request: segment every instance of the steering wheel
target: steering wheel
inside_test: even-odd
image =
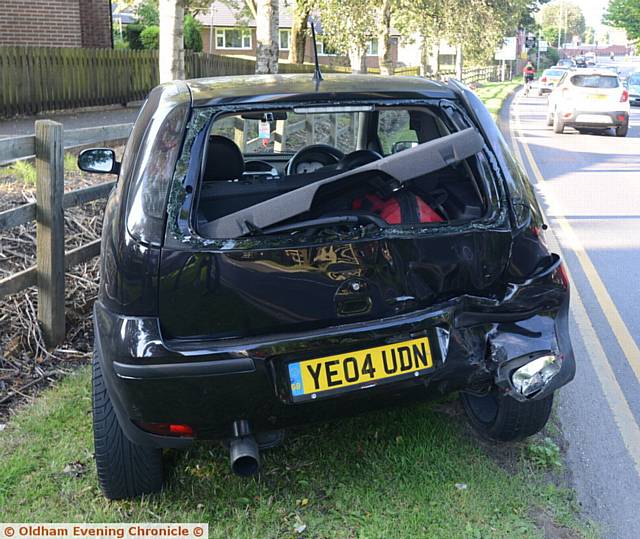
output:
[[[361,150],[357,150],[348,154],[340,160],[336,168],[338,170],[346,171],[351,170],[369,163],[384,158],[381,154],[372,150],[363,149]]]
[[[338,162],[344,157],[344,153],[336,148],[326,144],[314,144],[304,147],[297,151],[287,164],[285,171],[287,175],[299,174],[313,171],[328,165],[332,165]]]

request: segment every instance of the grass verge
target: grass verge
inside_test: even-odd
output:
[[[521,81],[519,79],[510,81],[502,82],[483,83],[481,87],[477,88],[475,92],[484,103],[495,120],[502,106],[511,93],[519,86],[521,85]]]
[[[0,437],[0,512],[4,521],[26,522],[86,521],[91,522],[184,521],[209,522],[211,538],[309,537],[343,538],[360,537],[400,538],[413,537],[541,537],[549,526],[570,538],[590,533],[576,518],[572,492],[545,480],[545,471],[526,458],[525,446],[512,445],[502,449],[482,444],[467,431],[456,403],[412,406],[378,412],[324,426],[313,426],[293,432],[283,446],[264,453],[262,474],[254,479],[241,479],[230,474],[226,451],[219,445],[201,444],[184,453],[172,453],[167,487],[161,494],[127,502],[108,502],[99,493],[94,462],[90,415],[89,368],[83,367],[16,414]]]

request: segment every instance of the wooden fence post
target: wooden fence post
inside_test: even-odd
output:
[[[38,320],[41,325],[47,347],[53,347],[64,341],[65,331],[64,219],[63,214],[64,175],[63,125],[49,120],[37,120],[35,124],[36,186],[37,260]]]

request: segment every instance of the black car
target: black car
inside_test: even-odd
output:
[[[82,170],[120,174],[107,203],[102,236],[100,289],[94,312],[93,412],[97,469],[102,489],[108,498],[126,498],[162,488],[162,448],[184,448],[199,440],[227,440],[234,471],[245,476],[258,470],[260,450],[279,443],[286,428],[314,421],[323,421],[405,401],[431,398],[459,390],[470,423],[483,437],[507,442],[537,433],[549,418],[554,391],[573,379],[575,366],[568,330],[569,283],[560,260],[545,244],[543,220],[531,187],[484,106],[470,90],[454,81],[447,84],[411,77],[329,75],[317,82],[309,74],[215,78],[165,84],[152,91],[138,116],[120,165],[108,149],[85,150],[78,159]]]

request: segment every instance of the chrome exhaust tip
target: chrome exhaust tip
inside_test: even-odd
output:
[[[524,397],[531,397],[543,390],[554,376],[555,376],[561,371],[561,359],[555,355],[544,355],[533,360],[513,371],[511,378],[512,385],[517,392]]]

